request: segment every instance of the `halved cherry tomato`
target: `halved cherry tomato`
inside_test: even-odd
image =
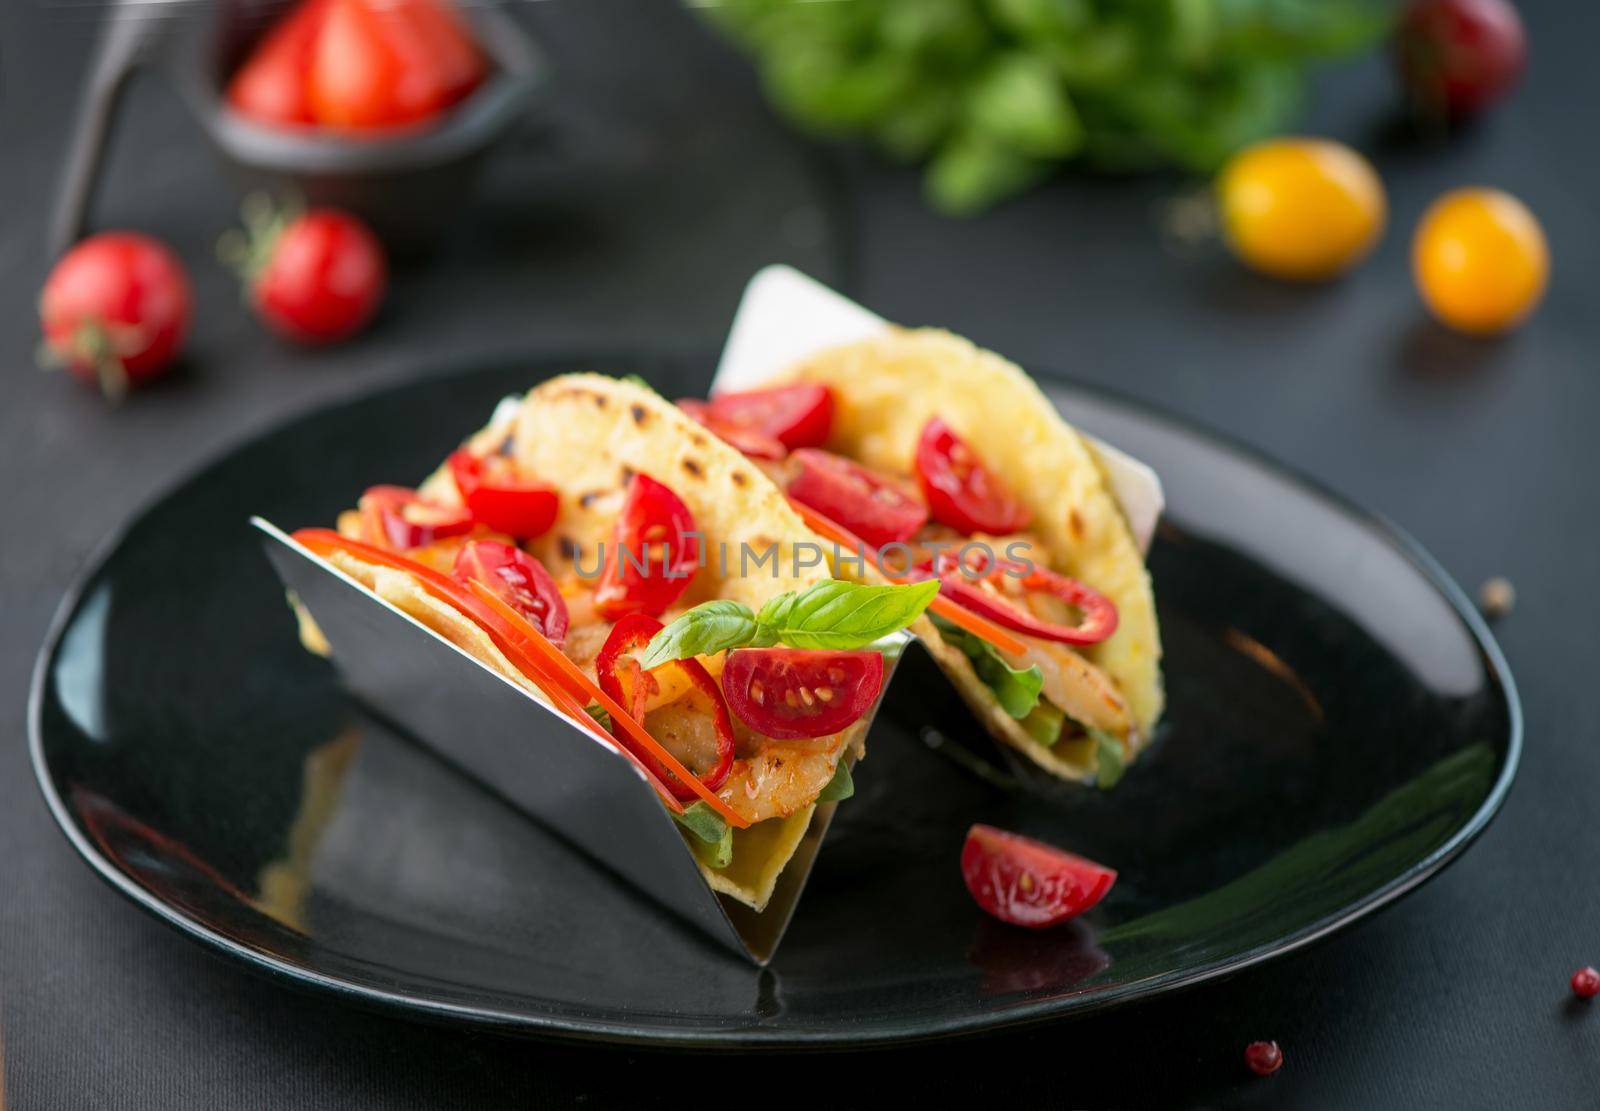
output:
[[[796,384],[786,386],[718,394],[707,403],[707,414],[714,426],[750,431],[776,440],[789,450],[820,446],[827,440],[833,420],[834,402],[832,392],[827,386],[818,384]]]
[[[415,490],[405,487],[381,485],[368,488],[358,503],[365,525],[368,542],[402,551],[427,545],[437,540],[468,533],[473,525],[473,518],[465,508],[448,506],[422,499]]]
[[[916,451],[916,468],[931,515],[936,520],[966,533],[1006,534],[1021,528],[1031,519],[1031,512],[1013,497],[963,440],[940,417],[933,417],[923,428]]]
[[[569,625],[568,610],[555,582],[538,560],[513,546],[490,541],[471,541],[464,545],[457,555],[452,574],[461,583],[480,581],[516,610],[543,635],[558,646],[564,643]]]
[[[307,78],[307,96],[317,122],[329,127],[357,130],[412,124],[432,118],[470,91],[482,77],[483,62],[459,18],[434,0],[330,0],[313,50]]]
[[[681,399],[675,404],[685,413],[746,456],[757,459],[778,460],[786,456],[787,450],[781,441],[756,430],[734,426],[718,421],[712,417],[710,404],[696,399]]]
[[[715,731],[717,748],[715,764],[697,777],[708,790],[715,791],[726,781],[735,757],[735,736],[722,690],[698,660],[691,658],[678,659],[645,672],[632,654],[642,650],[664,625],[653,617],[636,612],[619,619],[595,659],[596,673],[603,692],[628,709],[635,720],[643,722],[651,707],[649,703],[661,690],[660,676],[675,667],[705,704]],[[639,751],[636,755],[656,772],[680,800],[693,799],[697,793],[660,765],[648,751]]]
[[[927,521],[927,510],[892,483],[847,459],[822,450],[807,448],[794,452],[793,459],[800,467],[786,490],[790,496],[843,526],[875,549],[890,543],[906,541]]]
[[[691,511],[671,489],[641,472],[632,477],[595,592],[595,605],[602,616],[612,620],[629,613],[661,614],[685,592],[700,563],[700,545]]]
[[[729,653],[721,678],[730,709],[751,729],[775,739],[802,739],[833,735],[860,718],[874,703],[882,687],[883,663],[881,654],[872,650],[836,651],[783,648],[740,648]]]
[[[307,78],[317,37],[321,31],[327,5],[326,0],[305,0],[265,36],[229,82],[226,98],[234,109],[257,122],[275,125],[310,125],[316,122],[307,92]]]
[[[964,882],[979,907],[1002,922],[1036,929],[1057,924],[1092,908],[1111,890],[1118,873],[1097,863],[1041,842],[986,825],[974,824],[969,831],[960,857]]]
[[[1119,612],[1110,600],[1079,581],[1035,564],[1030,572],[1023,564],[994,559],[992,566],[961,568],[957,553],[942,552],[934,570],[940,580],[940,593],[964,607],[1011,629],[1046,640],[1072,645],[1091,645],[1109,638],[1119,625]],[[1050,594],[1081,612],[1081,620],[1074,627],[1041,620],[994,593],[983,590],[976,583],[986,580],[997,583],[1014,582],[1024,591]]]
[[[493,530],[521,539],[530,539],[541,535],[551,527],[557,513],[559,501],[555,490],[545,485],[517,481],[514,464],[507,458],[496,453],[482,458],[464,449],[450,455],[448,463],[452,477],[473,518]]]

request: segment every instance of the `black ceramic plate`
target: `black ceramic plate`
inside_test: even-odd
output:
[[[1166,648],[1169,711],[1158,741],[1112,793],[1041,782],[996,751],[937,675],[902,670],[779,955],[765,972],[744,964],[642,901],[571,848],[388,729],[342,694],[334,668],[299,649],[289,611],[245,517],[255,511],[287,527],[329,522],[371,482],[418,481],[505,393],[567,368],[641,372],[670,395],[703,387],[697,372],[641,359],[588,359],[435,377],[305,417],[239,449],[155,504],[124,533],[65,606],[36,672],[32,709],[33,760],[50,807],[77,850],[114,888],[187,934],[279,979],[421,1016],[598,1039],[739,1046],[866,1044],[972,1031],[1076,1013],[1175,989],[1288,952],[1347,924],[1419,884],[1465,848],[1498,808],[1518,764],[1520,711],[1501,656],[1460,593],[1422,552],[1387,526],[1243,451],[1125,402],[1061,386],[1055,396],[1081,424],[1153,464],[1166,480],[1171,508],[1150,555]],[[1117,866],[1122,877],[1103,905],[1066,927],[1033,933],[987,920],[968,899],[956,866],[964,831],[978,820],[1033,834]]]

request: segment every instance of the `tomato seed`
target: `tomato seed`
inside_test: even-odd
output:
[[[1245,1061],[1250,1070],[1259,1076],[1270,1076],[1282,1066],[1283,1056],[1281,1049],[1275,1041],[1259,1041],[1248,1044],[1245,1053]]]
[[[1573,994],[1581,999],[1590,999],[1600,994],[1600,971],[1590,965],[1576,971],[1572,976],[1570,983]]]
[[[815,690],[815,697],[826,704],[832,701],[834,697],[834,693],[831,689],[824,687],[817,687]]]

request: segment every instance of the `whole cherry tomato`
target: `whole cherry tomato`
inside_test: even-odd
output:
[[[1001,482],[940,417],[934,417],[925,425],[920,437],[915,457],[917,472],[933,519],[966,533],[983,532],[1003,535],[1021,528],[1032,518],[1029,510],[1014,498]]]
[[[1041,842],[978,823],[970,828],[961,856],[962,875],[970,893],[983,910],[1006,923],[1033,928],[1051,926],[1081,914],[1102,900],[1118,877],[1114,870]]]
[[[1520,76],[1526,61],[1526,36],[1520,16],[1508,0],[1415,0],[1404,12],[1395,35],[1395,62],[1415,106],[1427,116],[1461,118],[1476,114],[1507,95]]]
[[[699,566],[701,550],[692,513],[670,488],[641,472],[631,480],[596,589],[595,604],[601,614],[610,619],[637,612],[658,617],[686,591]]]
[[[786,489],[791,497],[847,529],[875,548],[907,540],[927,521],[927,510],[897,486],[846,458],[819,449],[805,448],[795,452],[791,458],[800,466]]]
[[[541,535],[551,527],[557,514],[559,504],[558,493],[551,487],[519,480],[512,460],[498,453],[480,457],[461,449],[450,456],[448,463],[452,477],[465,503],[475,519],[491,529],[521,539],[530,539]]]
[[[537,630],[558,647],[564,643],[569,625],[568,610],[555,582],[538,560],[513,546],[490,541],[472,541],[465,544],[457,555],[452,576],[462,583],[480,581],[530,622]]]
[[[1386,202],[1383,186],[1372,166],[1354,150],[1331,140],[1286,138],[1257,143],[1234,156],[1223,168],[1216,186],[1225,239],[1236,255],[1248,265],[1268,275],[1294,280],[1320,280],[1342,273],[1364,258],[1378,242],[1386,221]]]
[[[1449,192],[1429,207],[1418,226],[1412,244],[1413,275],[1423,298],[1438,320],[1468,334],[1489,335],[1513,329],[1531,314],[1543,297],[1549,274],[1549,248],[1539,221],[1517,198],[1496,189],[1467,188]]]
[[[776,739],[800,739],[826,736],[837,733],[859,719],[874,703],[882,687],[883,663],[881,654],[872,650],[839,651],[781,648],[739,648],[729,653],[721,678],[730,710],[754,731]]]
[[[241,246],[236,239],[223,244],[221,250],[234,256],[259,315],[277,332],[293,341],[313,345],[335,342],[357,333],[374,315],[386,290],[387,266],[382,247],[371,231],[354,217],[334,209],[315,209],[287,219],[271,212],[265,203],[252,197],[244,214],[249,243]]]
[[[127,388],[158,376],[167,368],[187,336],[192,308],[190,285],[182,265],[166,247],[149,236],[128,232],[105,232],[83,240],[60,259],[50,273],[39,300],[46,361],[63,365],[85,381],[97,382],[108,397],[119,397]]]

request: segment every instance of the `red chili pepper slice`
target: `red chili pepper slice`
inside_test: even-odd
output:
[[[642,650],[664,625],[653,617],[638,612],[620,618],[595,659],[596,672],[602,691],[629,711],[635,721],[645,722],[647,702],[660,691],[659,675],[669,668],[678,668],[708,705],[717,740],[717,756],[713,767],[697,777],[705,788],[715,792],[727,779],[735,756],[735,736],[722,690],[698,660],[687,658],[672,661],[648,672],[642,669],[632,654]],[[680,781],[647,751],[637,749],[635,753],[668,787],[680,800],[694,799],[698,793]]]
[[[551,527],[557,515],[559,500],[555,490],[542,484],[517,481],[511,461],[497,454],[485,457],[476,456],[464,449],[450,455],[448,463],[451,474],[467,508],[475,520],[493,530],[521,539],[530,539],[541,535]]]
[[[645,474],[636,474],[630,483],[595,592],[595,606],[602,615],[613,620],[629,613],[661,614],[684,593],[700,564],[700,543],[692,513],[670,488]]]
[[[559,647],[564,643],[569,626],[568,610],[555,582],[538,560],[513,546],[491,541],[469,541],[458,554],[452,572],[454,578],[464,584],[474,581],[481,582],[516,610],[550,641]]]
[[[976,532],[1003,534],[1021,529],[1031,518],[1031,512],[1013,497],[997,476],[986,467],[971,448],[940,417],[933,417],[923,428],[916,451],[916,470],[933,519],[969,534]]]
[[[1110,600],[1077,580],[1034,564],[1030,572],[1025,564],[995,559],[992,566],[962,568],[955,553],[943,552],[934,570],[940,580],[940,593],[972,611],[1010,629],[1046,640],[1072,645],[1091,645],[1105,640],[1115,632],[1119,622],[1118,610]],[[1077,626],[1067,626],[1041,620],[978,586],[979,582],[997,580],[1002,576],[1012,576],[1026,591],[1050,594],[1081,611],[1082,617]]]
[[[473,527],[473,517],[465,508],[444,505],[422,499],[414,489],[396,486],[381,485],[368,488],[358,503],[368,542],[400,551],[426,546],[438,540],[467,533]]]

